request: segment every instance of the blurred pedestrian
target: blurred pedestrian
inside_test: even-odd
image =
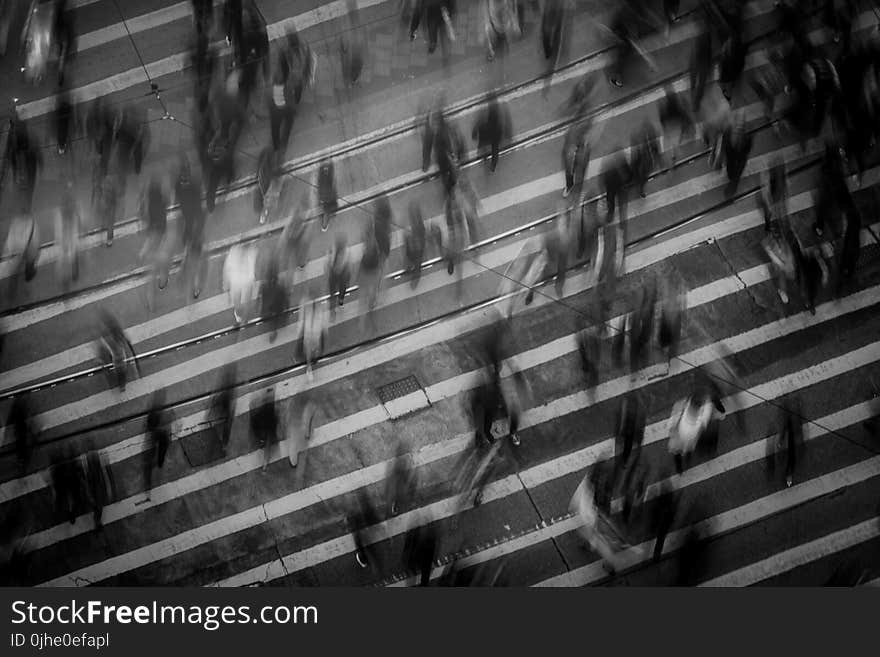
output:
[[[6,423],[14,437],[16,458],[19,478],[25,475],[28,467],[39,430],[33,418],[33,412],[30,405],[29,393],[25,392],[14,397]]]
[[[388,505],[388,511],[389,517],[397,515],[403,507],[409,504],[417,489],[417,473],[410,463],[405,445],[402,440],[397,447],[395,458],[390,461],[387,470],[385,495]]]
[[[652,527],[655,540],[653,555],[653,562],[658,563],[661,559],[666,538],[675,521],[681,501],[681,489],[674,484],[670,479],[662,479],[659,484],[652,520]]]
[[[802,426],[803,418],[799,399],[794,395],[785,405],[779,407],[778,420],[778,429],[776,440],[768,439],[768,469],[771,476],[775,474],[776,464],[782,457],[785,463],[784,474],[786,488],[793,485],[797,463],[804,444],[804,439]]]
[[[775,156],[771,159],[769,168],[761,172],[761,191],[757,198],[758,206],[763,215],[765,228],[768,232],[779,231],[781,225],[787,221],[788,215],[787,203],[788,199],[788,188],[785,164],[781,157]]]
[[[417,572],[419,576],[419,587],[425,587],[430,585],[431,576],[440,540],[430,517],[423,517],[415,516],[411,525],[405,536],[404,551],[404,563],[407,570]]]
[[[725,189],[725,193],[728,198],[735,196],[741,178],[747,164],[753,141],[752,135],[745,129],[744,115],[740,112],[735,116],[734,120],[724,133],[722,140],[722,147],[729,183]]]
[[[282,158],[286,152],[296,113],[296,98],[295,81],[290,71],[289,59],[285,53],[279,53],[272,79],[272,83],[267,103],[270,122],[270,132],[273,150]]]
[[[41,249],[40,235],[37,223],[31,214],[21,214],[14,217],[9,227],[4,248],[4,258],[10,261],[10,274],[7,284],[7,293],[9,301],[13,299],[17,290],[22,274],[27,282],[31,281],[36,275]]]
[[[124,393],[128,380],[129,360],[136,375],[140,376],[137,356],[132,345],[115,316],[103,309],[100,313],[101,329],[101,335],[97,344],[97,353],[99,361],[106,368],[108,383],[111,388],[117,388]]]
[[[99,181],[94,198],[94,208],[101,225],[106,232],[105,244],[108,248],[113,245],[115,224],[119,211],[120,190],[119,177],[114,173],[108,171]]]
[[[278,247],[271,247],[266,255],[263,282],[260,290],[261,304],[261,319],[270,326],[269,340],[270,344],[275,342],[279,328],[283,325],[288,303],[289,291],[281,271],[283,255]]]
[[[668,449],[673,456],[677,473],[681,474],[686,466],[688,457],[694,452],[700,439],[704,436],[713,417],[714,411],[712,401],[707,396],[698,393],[689,396],[679,401],[674,405],[667,428],[669,438]]]
[[[565,175],[565,186],[562,194],[565,199],[573,192],[579,197],[586,174],[590,157],[588,138],[590,127],[590,121],[578,119],[568,127],[565,134],[562,151],[562,162]]]
[[[218,388],[211,398],[208,417],[216,433],[219,443],[224,454],[226,453],[230,438],[235,415],[235,390],[236,366],[234,362],[224,366],[218,385]]]
[[[288,462],[294,468],[304,461],[301,457],[307,450],[309,442],[313,435],[318,408],[308,393],[303,393],[291,398],[288,404],[284,427],[286,435]]]
[[[712,47],[712,33],[705,15],[701,13],[698,17],[697,34],[694,44],[691,57],[689,78],[691,93],[691,107],[694,114],[699,114],[707,84],[713,69],[714,55]]]
[[[271,451],[274,445],[279,439],[279,425],[274,388],[268,387],[259,394],[254,393],[250,408],[250,423],[251,435],[255,445],[264,451],[263,473],[267,470],[271,457]]]
[[[242,60],[244,43],[243,28],[242,0],[226,0],[224,5],[223,22],[224,30],[227,44],[231,45],[233,49],[234,64],[240,64]]]
[[[58,96],[56,101],[55,120],[55,133],[57,145],[57,151],[59,155],[64,155],[68,148],[70,141],[71,127],[76,123],[73,106],[71,104],[69,95],[65,89]]]
[[[285,267],[292,272],[296,268],[304,268],[307,261],[308,250],[312,228],[308,217],[309,205],[308,196],[303,194],[294,211],[290,216],[281,234],[280,241],[282,251],[285,255],[286,261]]]
[[[503,141],[508,139],[512,132],[509,114],[505,106],[498,101],[497,95],[494,91],[489,94],[486,108],[480,115],[474,125],[471,137],[476,141],[479,155],[489,161],[489,172],[494,172],[497,166],[500,148]]]
[[[635,135],[630,147],[631,159],[630,167],[634,185],[642,199],[646,196],[645,187],[650,176],[659,166],[660,153],[658,136],[652,123],[645,123]]]
[[[344,234],[338,233],[335,238],[334,247],[328,258],[329,298],[328,302],[331,308],[331,313],[335,313],[337,307],[342,307],[351,279],[351,269],[347,241]]]
[[[146,498],[150,499],[153,481],[153,470],[157,468],[161,469],[164,464],[171,438],[171,426],[172,418],[169,412],[165,407],[166,398],[164,389],[159,388],[153,393],[147,415],[146,425],[147,448],[144,454],[144,482]]]
[[[336,187],[335,172],[334,164],[332,159],[325,159],[320,163],[317,174],[316,185],[318,192],[318,199],[321,210],[321,227],[322,231],[326,231],[329,225],[330,218],[338,211],[338,196]]]
[[[258,254],[255,244],[237,244],[230,249],[225,261],[223,271],[223,289],[228,292],[236,325],[241,325],[248,320],[252,304],[256,296],[257,287],[256,280],[256,267]]]
[[[678,355],[682,332],[683,315],[686,309],[686,296],[681,282],[665,279],[664,288],[661,303],[660,323],[658,333],[658,346],[667,354],[667,362],[671,365],[671,360]]]
[[[779,231],[768,234],[761,242],[762,248],[770,259],[770,267],[775,276],[776,285],[778,294],[783,304],[787,304],[790,298],[789,293],[791,287],[796,280],[797,272],[797,264],[795,253],[792,248],[792,237],[791,230],[783,225]]]
[[[212,21],[213,23],[213,0],[191,0],[193,11],[193,19],[197,32],[201,34],[210,32]]]
[[[601,340],[597,326],[590,326],[579,331],[576,337],[578,349],[581,360],[581,364],[585,377],[585,381],[588,389],[586,393],[594,395],[596,387],[599,381],[600,367],[601,363],[600,358]]]
[[[151,310],[154,306],[155,289],[164,290],[167,285],[169,276],[171,240],[167,234],[167,215],[168,199],[161,183],[157,178],[153,178],[144,189],[141,199],[139,213],[142,223],[146,228],[146,238],[138,256],[143,260],[152,273],[155,282],[147,287],[147,305]]]
[[[406,271],[412,274],[411,286],[414,290],[418,285],[421,274],[426,245],[426,231],[422,211],[418,202],[414,199],[409,202],[409,213],[410,229],[404,237],[404,246],[406,266]]]
[[[206,197],[207,209],[210,214],[214,211],[216,194],[221,182],[231,184],[235,179],[234,156],[234,142],[232,136],[225,134],[221,126],[213,130],[209,139],[207,149],[203,156],[203,169],[206,173],[205,183],[206,187]],[[230,127],[227,132],[237,135],[237,128]]]
[[[57,520],[67,519],[71,525],[75,524],[77,517],[87,509],[87,495],[85,487],[85,478],[81,460],[69,449],[62,451],[56,452],[51,459],[50,472],[54,497],[54,507]]]
[[[317,298],[303,297],[300,305],[299,322],[297,332],[298,339],[306,365],[306,374],[310,380],[313,376],[313,366],[323,352],[327,335],[328,319],[329,310],[326,304]]]
[[[453,24],[455,14],[456,4],[454,0],[423,0],[423,15],[428,37],[428,53],[432,54],[440,41],[444,64],[448,61],[449,51],[449,42],[456,40]]]
[[[267,146],[260,152],[257,165],[257,185],[254,191],[254,212],[258,216],[260,224],[266,224],[270,211],[274,209],[283,181],[280,173],[278,153],[271,146]]]
[[[207,264],[203,252],[203,246],[206,216],[201,201],[201,180],[192,173],[189,161],[185,155],[180,155],[178,176],[174,182],[175,200],[179,207],[182,221],[182,242],[185,250],[183,270],[185,274],[182,278],[186,281],[191,281],[191,291],[194,298],[199,298]]]
[[[359,27],[355,25],[353,17],[357,10],[357,6],[355,0],[347,0],[348,10],[346,14],[346,26],[340,37],[339,45],[343,80],[349,88],[357,85],[360,80],[364,65],[365,46],[364,37]]]
[[[89,497],[93,513],[95,528],[101,528],[104,507],[111,503],[116,498],[116,487],[113,473],[106,455],[101,450],[91,449],[87,453],[85,459],[85,471]]]
[[[11,121],[6,154],[7,162],[12,174],[12,183],[15,201],[13,205],[15,213],[30,214],[32,209],[33,197],[38,174],[43,165],[43,157],[24,122],[16,118]]]
[[[666,86],[665,95],[659,109],[659,116],[663,132],[664,153],[668,155],[669,162],[673,164],[677,161],[683,141],[693,137],[695,130],[694,119],[685,102],[682,94],[675,92],[672,86]]]
[[[482,0],[483,9],[484,37],[487,50],[487,58],[490,62],[494,60],[498,54],[504,55],[509,47],[510,41],[520,36],[520,28],[517,16],[515,1],[509,0]]]
[[[347,523],[352,535],[355,547],[355,561],[361,568],[365,569],[372,566],[375,570],[376,565],[373,561],[373,556],[368,549],[369,545],[366,530],[379,522],[379,518],[372,503],[364,489],[359,489],[355,494],[355,501],[352,508],[347,516]]]
[[[56,214],[55,229],[55,240],[59,247],[59,256],[57,260],[59,278],[65,290],[69,289],[70,285],[79,279],[79,239],[81,231],[81,217],[77,201],[74,196],[73,182],[68,179]]]
[[[627,230],[627,218],[628,186],[632,180],[633,174],[629,163],[624,155],[619,154],[610,161],[602,175],[601,183],[605,193],[606,213],[604,224],[614,224],[616,228],[615,268],[618,273],[622,272]],[[618,217],[616,223],[614,221],[616,211]]]

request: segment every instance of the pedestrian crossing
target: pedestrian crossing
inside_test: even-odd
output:
[[[158,350],[124,392],[107,391],[99,376],[34,389],[41,445],[27,475],[13,473],[11,429],[1,426],[0,513],[25,505],[34,514],[21,550],[27,557],[23,583],[50,586],[105,584],[189,584],[223,586],[318,584],[414,585],[416,578],[402,570],[403,537],[413,525],[432,525],[443,539],[431,579],[438,580],[454,567],[464,573],[503,568],[501,580],[510,585],[574,586],[621,581],[667,583],[667,569],[696,527],[716,558],[700,582],[703,586],[747,586],[809,569],[806,581],[815,583],[840,554],[877,544],[878,456],[863,423],[877,414],[871,380],[877,373],[877,223],[862,229],[862,270],[846,292],[818,303],[815,314],[779,304],[760,246],[764,222],[752,199],[758,175],[779,154],[792,168],[790,210],[806,234],[815,200],[817,141],[802,147],[781,142],[761,125],[761,106],[750,97],[742,107],[758,135],[736,202],[723,204],[724,178],[705,164],[701,144],[692,144],[692,161],[656,174],[645,197],[629,202],[630,241],[608,332],[616,332],[635,292],[650,279],[677,278],[687,284],[686,317],[681,355],[669,363],[655,353],[646,367],[630,374],[604,356],[599,385],[585,390],[577,359],[576,330],[594,317],[595,273],[585,266],[571,271],[560,297],[545,280],[529,306],[518,305],[510,323],[516,344],[505,356],[503,378],[522,370],[533,391],[520,423],[521,446],[486,488],[481,506],[472,508],[447,483],[474,441],[466,398],[481,379],[473,348],[499,318],[499,278],[518,254],[538,252],[541,237],[553,224],[563,177],[557,166],[561,132],[537,103],[540,84],[529,82],[505,100],[521,104],[526,117],[493,179],[483,178],[475,161],[468,171],[481,202],[481,240],[461,265],[459,286],[433,258],[414,291],[401,269],[405,230],[394,228],[388,278],[369,330],[357,296],[338,312],[328,339],[328,354],[309,377],[292,355],[298,327],[286,324],[272,343],[260,324],[225,335],[231,316],[228,300],[215,284],[195,303],[174,302],[155,316],[125,305],[145,282],[137,276],[106,285],[106,280],[130,274],[132,261],[91,290],[65,300],[36,300],[28,310],[2,318],[17,353],[0,361],[0,394],[74,375],[94,363],[93,346],[74,327],[86,325],[74,316],[121,304],[129,336],[139,350]],[[693,370],[715,365],[723,356],[737,365],[743,389],[729,389],[718,454],[673,477],[689,500],[705,501],[696,519],[683,517],[667,538],[660,563],[652,563],[653,536],[640,527],[615,579],[580,542],[567,502],[586,470],[614,453],[609,420],[628,389],[640,388],[652,399],[643,457],[653,466],[646,504],[649,509],[670,474],[665,446],[667,417],[674,401],[686,392]],[[431,223],[443,220],[432,182],[418,170],[417,132],[400,123],[333,146],[346,153],[342,166],[363,170],[377,151],[394,164],[384,181],[353,187],[346,200],[360,206],[389,188],[398,218],[412,197],[425,194]],[[101,450],[120,482],[117,498],[104,509],[103,528],[96,531],[90,512],[59,525],[52,519],[48,454],[60,444]],[[283,403],[309,395],[322,409],[304,464],[291,471],[283,441],[270,455],[269,465],[246,437],[250,402],[269,384]],[[184,437],[208,435],[208,398],[221,369],[232,361],[245,373],[235,398],[235,423],[229,456],[193,469],[180,448]],[[663,86],[650,85],[627,98],[609,99],[596,116],[596,152],[586,176],[592,196],[602,170],[627,140],[626,128],[653,119]],[[795,485],[788,489],[766,475],[764,462],[777,447],[771,418],[795,396],[802,402],[806,448]],[[166,388],[177,404],[169,459],[150,491],[143,490],[140,461],[148,450],[142,414],[156,388]],[[411,373],[417,377],[431,406],[393,421],[374,393],[380,385]],[[355,543],[344,518],[360,491],[377,502],[378,518],[362,532],[374,566],[361,570],[354,561]],[[384,490],[401,444],[422,486],[393,516]],[[218,259],[239,240],[270,240],[282,223],[258,227],[244,221],[210,245]],[[322,285],[328,258],[321,242],[295,280],[300,289]],[[601,56],[554,77],[554,99],[564,98],[579,75],[608,66]],[[343,210],[333,228],[351,233],[356,257],[364,209]],[[875,166],[854,186],[860,204],[868,206],[880,175]],[[146,35],[183,9],[172,5],[141,22]],[[315,153],[290,161],[299,176],[314,172]],[[317,22],[341,17],[333,3],[311,10]],[[690,25],[673,32],[683,53],[695,33]],[[226,197],[228,207],[247,207],[247,187]],[[816,518],[789,537],[785,530],[812,509]],[[859,557],[875,578],[879,559],[864,551]],[[474,115],[473,96],[461,101],[461,120]],[[750,69],[766,65],[765,51],[750,54]],[[759,21],[772,3],[758,3],[749,17]],[[136,223],[121,237],[138,240]],[[687,91],[687,80],[676,77],[676,90]]]

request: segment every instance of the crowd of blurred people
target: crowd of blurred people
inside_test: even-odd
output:
[[[610,322],[617,280],[625,271],[629,198],[647,196],[652,176],[678,162],[683,150],[702,140],[712,166],[727,175],[726,197],[737,198],[758,127],[738,102],[744,88],[758,94],[775,135],[793,135],[804,150],[817,140],[823,147],[813,221],[807,226],[788,212],[788,164],[777,156],[761,173],[757,204],[767,232],[762,242],[783,304],[797,300],[815,314],[818,297],[841,292],[857,272],[863,214],[852,190],[866,169],[876,139],[880,46],[878,32],[855,30],[858,11],[873,2],[777,2],[779,30],[770,37],[768,65],[753,70],[746,66],[751,44],[744,37],[746,1],[700,0],[693,13],[701,28],[694,41],[687,86],[666,85],[657,123],[642,122],[594,180],[586,179],[596,132],[592,119],[599,72],[580,78],[556,114],[566,122],[561,157],[565,185],[550,229],[528,242],[501,278],[499,316],[481,350],[483,377],[471,394],[468,410],[476,432],[473,448],[465,452],[453,482],[462,510],[481,504],[486,484],[503,468],[516,466],[520,416],[532,396],[526,377],[505,354],[515,353],[511,319],[519,304],[533,304],[538,283],[553,278],[556,297],[562,297],[568,272],[588,264],[596,299],[594,315],[579,328],[577,344],[588,394],[597,387],[607,346],[613,366],[639,371],[657,349],[671,365],[678,353],[687,298],[680,282],[647,280],[620,324]],[[270,129],[257,161],[253,200],[254,223],[284,226],[267,250],[244,238],[228,251],[221,275],[237,327],[256,320],[270,322],[270,340],[277,340],[297,286],[296,322],[288,336],[309,377],[327,345],[328,329],[356,283],[363,321],[370,321],[380,302],[395,226],[404,230],[405,273],[413,290],[419,286],[424,262],[435,252],[461,288],[469,251],[481,242],[480,201],[466,171],[472,149],[493,175],[514,135],[511,115],[496,89],[489,92],[467,138],[453,119],[442,91],[420,114],[423,173],[437,173],[445,197],[443,219],[428,222],[418,201],[410,201],[405,218],[395,216],[387,194],[378,194],[367,212],[357,250],[342,230],[334,230],[321,290],[307,284],[303,274],[315,230],[329,231],[341,206],[334,159],[319,161],[307,192],[297,195],[285,162],[304,93],[315,85],[319,59],[306,40],[293,29],[271,50],[267,26],[253,1],[227,0],[216,26],[212,0],[192,0],[194,27],[190,52],[195,156],[182,152],[170,176],[144,171],[151,140],[150,122],[138,102],[111,106],[98,97],[77,117],[64,84],[77,38],[64,0],[55,0],[48,15],[36,12],[25,27],[26,75],[37,83],[56,65],[59,85],[55,129],[59,155],[68,152],[72,134],[81,128],[93,152],[91,210],[79,206],[70,180],[65,182],[55,219],[58,276],[67,290],[81,277],[78,241],[87,215],[105,231],[107,248],[123,213],[129,180],[140,186],[138,214],[146,238],[139,256],[150,275],[147,304],[153,309],[156,291],[166,288],[179,250],[183,285],[197,299],[206,280],[205,232],[220,192],[237,181],[241,136],[253,115],[265,111]],[[613,453],[590,467],[569,503],[585,540],[613,572],[627,566],[634,527],[646,521],[657,538],[653,558],[661,559],[665,537],[682,514],[678,481],[696,453],[717,451],[719,425],[738,377],[725,354],[718,354],[716,370],[696,371],[690,393],[675,404],[667,428],[671,470],[654,485],[641,448],[652,400],[635,386],[621,401]],[[15,212],[5,247],[17,260],[7,293],[36,276],[41,236],[31,208],[43,157],[25,121],[12,119],[6,161],[11,172]],[[512,42],[524,37],[528,10],[539,17],[539,39],[548,79],[560,64],[573,7],[569,1],[479,0],[487,60],[503,59]],[[646,42],[666,35],[679,18],[679,2],[620,1],[603,30],[615,46],[607,75],[612,91],[658,67]],[[279,444],[299,471],[319,405],[298,395],[281,414],[272,386],[251,394],[250,432],[269,465]],[[58,452],[51,468],[58,515],[73,522],[86,509],[93,511],[96,525],[115,488],[106,465],[94,449],[83,460]],[[411,41],[424,29],[429,54],[440,45],[447,64],[459,4],[451,0],[402,0],[401,21]],[[139,374],[138,357],[118,320],[104,312],[97,354],[112,387],[124,392],[131,373]],[[146,418],[145,490],[151,491],[154,470],[165,462],[172,419],[162,390],[153,395]],[[418,517],[407,536],[404,561],[428,584],[440,542],[427,517]],[[236,412],[236,371],[225,368],[207,414],[225,453]],[[400,513],[417,491],[417,473],[401,450],[388,473],[388,514]],[[17,397],[10,416],[20,470],[25,473],[38,432],[25,395]],[[358,85],[365,62],[365,38],[352,19],[337,45],[346,86]],[[768,455],[785,454],[785,485],[793,486],[801,443],[799,410],[782,412],[779,443]],[[366,529],[381,515],[363,495],[348,518],[361,568],[374,565]],[[813,39],[805,28],[816,13],[832,39]],[[179,207],[178,235],[168,230],[171,201]],[[725,102],[709,99],[715,80]],[[228,54],[216,46],[215,34],[225,38]],[[0,28],[0,51],[7,34]]]

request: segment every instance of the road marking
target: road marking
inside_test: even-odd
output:
[[[294,492],[235,514],[190,529],[155,543],[80,569],[54,583],[67,579],[72,586],[79,579],[96,582],[216,540],[219,536],[239,532],[299,510],[317,502],[352,490],[351,485],[365,486],[383,479],[389,464],[384,462],[324,482],[308,489]],[[857,294],[834,303],[822,304],[814,317],[806,312],[746,332],[720,342],[726,353],[737,353],[827,320],[837,312],[830,307],[858,309]],[[794,382],[820,382],[862,366],[868,358],[880,359],[880,341],[756,388],[766,399],[775,389],[777,397],[790,391]],[[483,499],[487,502],[517,491],[524,486],[530,488],[573,471],[571,454],[532,468],[488,486]],[[584,392],[526,411],[520,420],[523,429],[555,419],[591,405]],[[465,448],[472,435],[463,434],[450,441],[434,444],[419,452],[416,458],[439,454],[438,459],[449,455],[450,448]],[[400,518],[419,516],[419,509],[384,522],[368,530],[369,543],[390,537],[382,527],[394,527],[403,531],[407,528]],[[343,536],[306,549],[310,565],[320,552],[334,554],[352,541],[351,536]],[[630,377],[626,376],[599,385],[594,396],[600,400],[616,390],[615,396],[626,392]],[[431,505],[430,517],[448,517],[456,512],[458,495]],[[717,345],[708,345],[681,358],[697,365],[714,361],[710,354],[718,354]],[[605,444],[601,444],[576,453],[576,460],[583,461],[588,450],[594,460],[598,458]],[[664,421],[652,425],[651,433],[646,432],[646,442],[661,439]],[[293,564],[301,561],[296,555],[287,555],[280,563],[285,573],[294,572]],[[866,291],[872,305],[879,298],[880,286]],[[264,564],[246,572],[261,574],[266,572],[268,565]],[[763,402],[751,394],[745,398],[755,404]],[[758,339],[762,329],[766,329],[766,340]],[[786,331],[782,323],[791,324],[793,328]],[[643,384],[657,379],[641,378]]]
[[[699,584],[702,587],[746,587],[782,574],[876,538],[880,535],[880,517],[874,517],[865,521],[814,540],[783,551],[757,562]]]
[[[710,239],[721,240],[761,225],[763,220],[757,211],[751,211],[677,236],[667,241],[638,250],[627,256],[624,272],[632,273],[657,263],[672,255],[689,249]],[[340,438],[360,429],[385,420],[385,410],[378,406],[316,428],[311,444],[316,445]],[[475,321],[461,316],[449,321],[449,329],[442,334],[436,334],[437,326],[415,332],[424,339],[414,345],[408,353],[489,324],[496,320],[495,312],[480,312]],[[0,483],[0,502],[44,488],[46,484],[47,473],[36,472],[22,478]],[[111,463],[135,457],[148,447],[145,434],[138,434],[101,450]],[[323,384],[343,377],[351,372],[365,369],[368,365],[362,359],[363,352],[346,360],[351,369],[339,371],[339,363],[332,363],[317,370]],[[172,435],[173,440],[193,432],[205,426],[206,411],[199,411],[180,419],[176,430]],[[303,384],[303,376],[292,378],[276,388],[277,399],[281,402],[299,392],[297,383]],[[792,215],[812,207],[813,195],[809,191],[791,197],[789,206]],[[568,281],[566,297],[588,289],[590,282],[586,275],[581,274],[573,277]],[[251,399],[250,392],[237,398],[234,413],[240,415],[246,413]],[[532,307],[539,307],[552,301],[543,295],[537,295]],[[880,168],[866,172],[865,181],[880,177]],[[380,349],[386,360],[391,357],[381,345]],[[332,366],[336,369],[332,373],[327,369]],[[311,388],[306,381],[303,389]]]
[[[107,77],[92,83],[70,90],[69,96],[72,103],[81,103],[135,86],[166,75],[182,71],[187,67],[189,58],[188,53],[182,52]],[[335,0],[327,4],[267,26],[270,41],[281,38],[289,27],[294,27],[300,31],[343,16],[347,14],[347,0]],[[57,95],[52,95],[19,105],[17,110],[21,119],[28,119],[54,112],[58,99]],[[130,30],[133,25],[139,31],[153,27],[150,21],[154,20],[147,15],[140,21],[138,17],[128,20]],[[357,0],[361,10],[389,1],[387,0]],[[220,47],[222,55],[229,53],[229,48],[224,41],[218,41],[215,45]],[[97,44],[103,36],[98,34],[90,38]]]
[[[727,534],[844,488],[862,483],[880,475],[880,457],[875,457],[832,472],[758,499],[747,504],[711,517],[693,526],[705,537],[715,537]],[[607,574],[600,561],[595,561],[582,567],[541,582],[536,586],[551,587],[568,587],[583,586],[606,578]],[[653,549],[654,538],[621,552],[621,572],[646,562]],[[664,543],[663,554],[669,554],[683,547],[689,528],[683,528],[669,534]]]
[[[676,485],[682,489],[700,483],[743,466],[758,462],[766,458],[769,450],[779,452],[778,437],[774,434],[730,451],[686,471],[681,475],[651,484],[646,491],[646,500],[658,497],[664,483]],[[570,516],[540,529],[529,532],[517,538],[469,555],[460,562],[459,567],[465,568],[507,555],[577,529],[579,525],[579,518]],[[877,411],[872,401],[853,405],[802,425],[805,442],[814,440],[871,418]],[[572,468],[570,463],[560,462],[559,466],[544,472],[525,488],[532,488],[553,479],[585,469],[614,450],[614,441],[610,439],[582,451],[576,467]],[[816,384],[813,380],[803,380],[798,372],[762,385],[763,391],[752,391],[770,401]],[[666,440],[666,420],[647,426],[645,445]],[[418,577],[410,577],[394,583],[390,586],[410,586],[417,582]],[[433,568],[431,579],[441,576],[446,569],[446,565]],[[622,509],[622,499],[618,498],[613,503],[614,513]],[[865,361],[862,366],[871,364]]]
[[[244,586],[260,582],[265,583],[354,551],[354,543],[351,535],[344,535],[250,569],[219,582],[218,586]],[[369,527],[363,540],[366,545],[386,540],[405,532],[416,522],[423,525],[423,519],[438,520],[453,516],[460,511],[461,496],[453,496],[422,508],[413,510]],[[549,460],[541,470],[541,480],[536,477],[529,483],[513,474],[486,486],[483,493],[483,504],[509,496],[522,490],[527,490],[569,474],[569,466],[564,456]],[[583,469],[604,458],[613,451],[614,439],[608,439],[595,445],[592,459],[577,469]],[[775,383],[781,397],[801,382],[796,373],[766,384],[767,388]],[[870,417],[870,405],[866,403],[846,410],[846,419]],[[878,352],[879,343],[874,343],[874,353]],[[708,465],[692,469],[698,471]],[[767,451],[760,451],[761,458]],[[666,425],[664,421],[656,425]]]

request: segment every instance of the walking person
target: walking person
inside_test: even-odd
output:
[[[228,363],[222,370],[218,389],[212,396],[208,413],[208,417],[214,429],[224,455],[226,454],[230,438],[235,415],[235,390],[236,368],[235,363]]]
[[[65,290],[69,290],[71,284],[79,279],[79,239],[81,231],[81,217],[77,202],[74,196],[72,180],[68,180],[56,216],[55,230],[56,242],[59,246],[58,269],[58,276]]]
[[[332,314],[336,312],[337,307],[342,307],[351,279],[351,271],[347,241],[344,234],[336,234],[334,247],[328,258],[329,302]]]
[[[26,392],[15,396],[8,415],[6,424],[11,428],[11,432],[14,437],[16,458],[18,471],[20,477],[26,474],[38,433],[38,429],[34,420],[29,398],[29,393]]]
[[[334,163],[332,159],[325,159],[319,166],[317,174],[316,185],[318,192],[318,199],[321,210],[321,229],[324,233],[328,228],[331,217],[337,212],[338,206],[338,196],[336,187]]]
[[[775,466],[781,455],[784,459],[785,465],[784,476],[785,485],[790,488],[793,484],[798,459],[804,443],[802,424],[802,416],[799,400],[795,397],[787,402],[788,408],[780,407],[779,411],[777,440],[775,446],[772,440],[768,440],[768,468],[771,475],[775,474]]]
[[[583,119],[578,119],[567,128],[563,142],[562,157],[562,162],[565,175],[565,186],[562,194],[565,199],[573,192],[579,197],[588,166],[590,157],[588,138],[590,127],[590,121]]]
[[[100,314],[101,326],[101,335],[97,344],[97,353],[99,361],[106,368],[108,384],[111,388],[118,388],[121,392],[125,391],[128,380],[128,361],[130,360],[136,375],[140,376],[136,352],[117,319],[106,310],[102,310]]]
[[[182,242],[185,248],[183,270],[186,275],[181,278],[186,281],[191,281],[191,292],[194,299],[199,297],[207,263],[204,259],[203,247],[205,224],[205,214],[201,200],[201,180],[193,174],[188,159],[185,155],[181,155],[177,178],[174,183],[175,199],[180,209],[183,227]]]
[[[120,188],[119,177],[114,173],[108,172],[101,177],[98,183],[94,200],[95,212],[99,219],[101,225],[106,232],[105,246],[109,247],[113,245],[115,224],[119,211]]]
[[[256,246],[252,244],[236,244],[229,252],[225,261],[223,271],[223,290],[228,292],[236,325],[241,325],[248,320],[253,302],[256,296],[257,288],[256,275],[257,253]]]
[[[652,519],[652,527],[655,540],[652,560],[657,564],[662,558],[666,538],[675,521],[681,501],[681,489],[668,479],[662,479],[656,497],[654,512]]]
[[[274,388],[268,387],[260,394],[254,394],[250,409],[250,423],[251,435],[255,445],[264,451],[264,459],[262,471],[266,473],[271,457],[271,452],[274,445],[279,439],[279,425]]]
[[[303,195],[297,205],[294,211],[290,216],[280,236],[280,247],[285,259],[285,268],[293,273],[296,268],[303,269],[307,262],[308,248],[311,240],[312,226],[308,216],[309,204],[308,195]]]
[[[270,132],[272,149],[282,157],[286,153],[296,113],[296,94],[290,70],[289,57],[283,52],[278,55],[267,102],[270,122]]]
[[[152,309],[155,305],[155,289],[164,290],[168,283],[171,254],[171,240],[167,234],[167,212],[168,200],[164,190],[159,180],[154,177],[145,189],[141,199],[140,217],[146,228],[147,235],[139,255],[142,260],[152,272],[154,283],[147,286],[147,308]]]
[[[164,389],[159,388],[153,394],[146,420],[147,449],[144,453],[144,484],[146,497],[149,501],[153,483],[153,470],[157,468],[161,469],[164,464],[171,438],[171,419],[170,412],[165,409],[166,398]]]
[[[422,211],[418,202],[414,199],[409,202],[409,215],[410,229],[404,239],[404,246],[406,266],[406,271],[412,274],[411,287],[416,289],[420,280],[426,245],[426,231]]]
[[[700,440],[705,434],[713,417],[714,407],[710,398],[702,394],[693,394],[688,397],[679,401],[674,405],[667,428],[669,437],[668,448],[674,459],[676,471],[680,476],[686,466],[688,458],[695,450]]]
[[[279,248],[276,246],[269,249],[267,254],[262,285],[260,289],[261,311],[261,319],[270,326],[269,341],[271,345],[277,338],[279,328],[283,325],[288,303],[289,290],[281,274],[282,261],[283,257]]]
[[[58,154],[63,155],[67,152],[70,142],[71,127],[76,124],[74,109],[70,101],[69,93],[64,89],[58,96],[56,103],[55,118],[55,132]]]
[[[624,261],[624,250],[626,245],[627,221],[628,186],[632,180],[633,174],[630,165],[625,156],[621,154],[615,157],[606,168],[602,175],[601,183],[605,193],[606,213],[604,224],[609,225],[614,224],[616,229],[615,260],[615,271],[622,274]],[[614,222],[616,210],[618,219]]]
[[[96,449],[90,449],[85,458],[85,475],[88,488],[89,498],[93,512],[94,523],[96,528],[102,528],[103,509],[116,498],[116,487],[114,477],[107,458],[104,453]]]
[[[300,317],[297,331],[298,339],[306,365],[306,376],[311,380],[313,376],[313,366],[323,352],[327,333],[329,311],[326,304],[314,298],[303,297],[300,307]]]
[[[489,162],[489,172],[495,172],[497,165],[502,141],[506,140],[512,132],[509,115],[505,106],[498,101],[497,94],[493,91],[489,96],[486,109],[481,113],[474,125],[471,137],[477,142],[478,153]]]
[[[309,442],[313,435],[318,408],[308,393],[302,393],[290,399],[287,406],[287,412],[284,425],[286,436],[285,440],[287,448],[288,462],[292,468],[297,468],[300,464],[305,462],[304,456],[307,452]]]
[[[10,224],[4,247],[4,258],[9,259],[11,274],[6,285],[8,298],[11,300],[15,297],[22,275],[26,282],[30,282],[36,276],[41,250],[40,235],[37,223],[31,214],[15,216]]]

